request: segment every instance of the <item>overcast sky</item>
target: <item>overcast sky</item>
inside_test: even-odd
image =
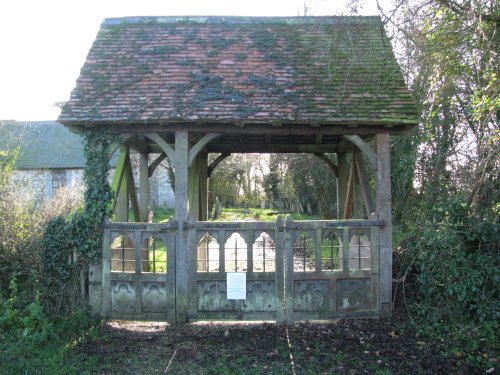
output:
[[[97,33],[100,24],[104,18],[131,16],[209,15],[260,16],[295,16],[304,14],[304,2],[309,9],[307,15],[331,15],[348,14],[346,7],[347,0],[175,0],[0,0],[0,120],[8,119],[21,121],[56,120],[60,111],[54,104],[68,100],[89,49]],[[376,0],[356,0],[363,6],[357,10],[363,15],[377,15]]]

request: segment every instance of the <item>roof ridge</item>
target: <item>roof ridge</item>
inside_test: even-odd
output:
[[[317,24],[319,23],[332,25],[341,23],[356,24],[361,24],[381,22],[380,16],[130,16],[128,17],[107,18],[103,20],[101,26],[114,26],[128,24],[164,24],[187,23],[218,24],[274,24],[278,23],[289,24]]]

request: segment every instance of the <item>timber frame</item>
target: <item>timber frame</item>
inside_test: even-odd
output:
[[[200,255],[193,240],[189,240],[189,228],[195,228],[195,223],[208,223],[207,180],[220,161],[234,152],[255,151],[253,147],[247,150],[240,144],[229,143],[225,144],[218,143],[225,137],[219,133],[200,133],[198,126],[196,134],[184,129],[171,133],[123,134],[124,143],[119,146],[120,153],[112,186],[118,195],[115,204],[118,223],[109,225],[118,233],[130,231],[134,227],[127,216],[130,208],[135,222],[146,222],[149,198],[148,178],[160,159],[169,158],[175,166],[175,219],[169,226],[170,242],[175,244],[175,266],[168,274],[168,278],[175,277],[168,285],[175,285],[175,289],[167,293],[176,303],[165,309],[165,314],[141,314],[139,308],[135,314],[112,312],[112,301],[100,305],[103,298],[111,293],[111,279],[104,277],[112,271],[104,261],[102,272],[92,271],[91,299],[94,310],[108,317],[166,319],[172,322],[185,322],[202,317],[210,319],[219,318],[237,319],[246,316],[250,318],[275,319],[279,322],[291,322],[294,316],[313,320],[313,312],[309,315],[291,310],[282,313],[243,315],[222,312],[214,315],[193,312],[193,294],[192,277],[198,274],[191,269],[196,262],[192,257],[194,253]],[[390,175],[390,146],[388,133],[366,136],[367,142],[357,135],[332,137],[327,152],[336,154],[337,164],[323,153],[314,152],[333,169],[337,178],[338,205],[337,216],[342,221],[334,226],[351,225],[355,228],[370,224],[376,231],[376,241],[372,243],[372,257],[378,261],[370,277],[377,276],[369,285],[378,287],[373,292],[373,301],[377,301],[377,305],[367,310],[348,314],[333,311],[326,315],[316,315],[321,318],[349,316],[390,317],[392,308],[392,237]],[[129,155],[131,148],[140,151],[139,181],[134,181]],[[212,164],[208,166],[208,150],[219,149],[223,146],[224,151]],[[376,189],[372,191],[369,183],[365,159],[375,173]],[[293,257],[291,240],[283,239],[282,256]],[[280,144],[279,152],[294,152],[305,145],[295,143],[290,145]],[[294,274],[292,260],[282,264],[284,276]],[[246,139],[241,128],[236,128],[233,139]],[[369,280],[358,275],[350,271],[342,277],[354,277],[353,280]],[[159,231],[147,223],[142,233],[155,233]],[[149,163],[149,151],[160,155]],[[294,283],[290,278],[287,289],[292,291]],[[104,252],[109,252],[110,242],[106,242]],[[301,229],[313,224],[302,223]],[[259,145],[264,152],[266,142]],[[276,152],[276,148],[268,144],[269,149]],[[135,190],[135,185],[139,185],[139,194]],[[143,291],[137,291],[135,295],[141,295]]]
[[[103,260],[90,269],[89,302],[94,311],[107,317],[162,319],[177,323],[200,319],[271,319],[281,323],[301,319],[320,319],[346,316],[390,317],[392,309],[392,225],[391,210],[390,135],[403,135],[418,123],[418,115],[378,17],[135,17],[104,20],[70,100],[63,109],[59,122],[76,130],[108,131],[122,140],[114,146],[119,155],[112,186],[117,195],[113,204],[118,222],[104,224]],[[208,222],[208,180],[221,161],[235,153],[312,153],[329,165],[337,181],[337,221],[293,222],[290,217],[278,219],[276,223],[230,223]],[[147,224],[149,201],[149,177],[165,158],[175,169],[175,218],[164,224]],[[247,300],[237,302],[225,300],[226,241],[237,233],[246,243]],[[272,243],[273,271],[257,273],[252,262],[259,252],[252,244],[264,235]],[[148,249],[155,236],[161,240],[166,251],[165,273],[152,274]],[[336,264],[328,268],[322,261],[322,245],[329,240],[337,255]],[[130,150],[139,152],[138,180],[134,179]],[[209,270],[210,251],[217,252],[217,270]],[[200,241],[209,237],[216,248],[210,250],[208,239],[203,249]],[[208,153],[219,153],[218,157],[209,165]],[[303,257],[303,271],[298,270],[297,259]],[[306,268],[306,246],[312,257]],[[299,241],[305,242],[302,250],[296,250]]]

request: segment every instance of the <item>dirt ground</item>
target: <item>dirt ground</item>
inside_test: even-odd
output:
[[[338,320],[330,322],[300,322],[287,327],[269,323],[226,323],[204,322],[173,326],[157,322],[139,322],[111,321],[102,326],[99,338],[88,341],[76,348],[77,352],[96,358],[100,373],[105,374],[466,374],[485,373],[467,365],[463,357],[443,352],[440,343],[433,343],[420,339],[404,314],[398,313],[390,320],[359,319],[355,320]]]

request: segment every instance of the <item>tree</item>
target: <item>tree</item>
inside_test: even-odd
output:
[[[405,250],[396,259],[412,288],[414,299],[419,314],[436,322],[457,323],[462,325],[471,321],[496,325],[500,308],[498,298],[500,226],[500,135],[499,122],[500,118],[499,49],[498,26],[500,6],[496,0],[396,0],[394,9],[382,11],[387,26],[391,32],[403,71],[422,114],[422,122],[407,139],[393,139],[393,183],[395,218],[404,224],[407,240],[400,243]]]

